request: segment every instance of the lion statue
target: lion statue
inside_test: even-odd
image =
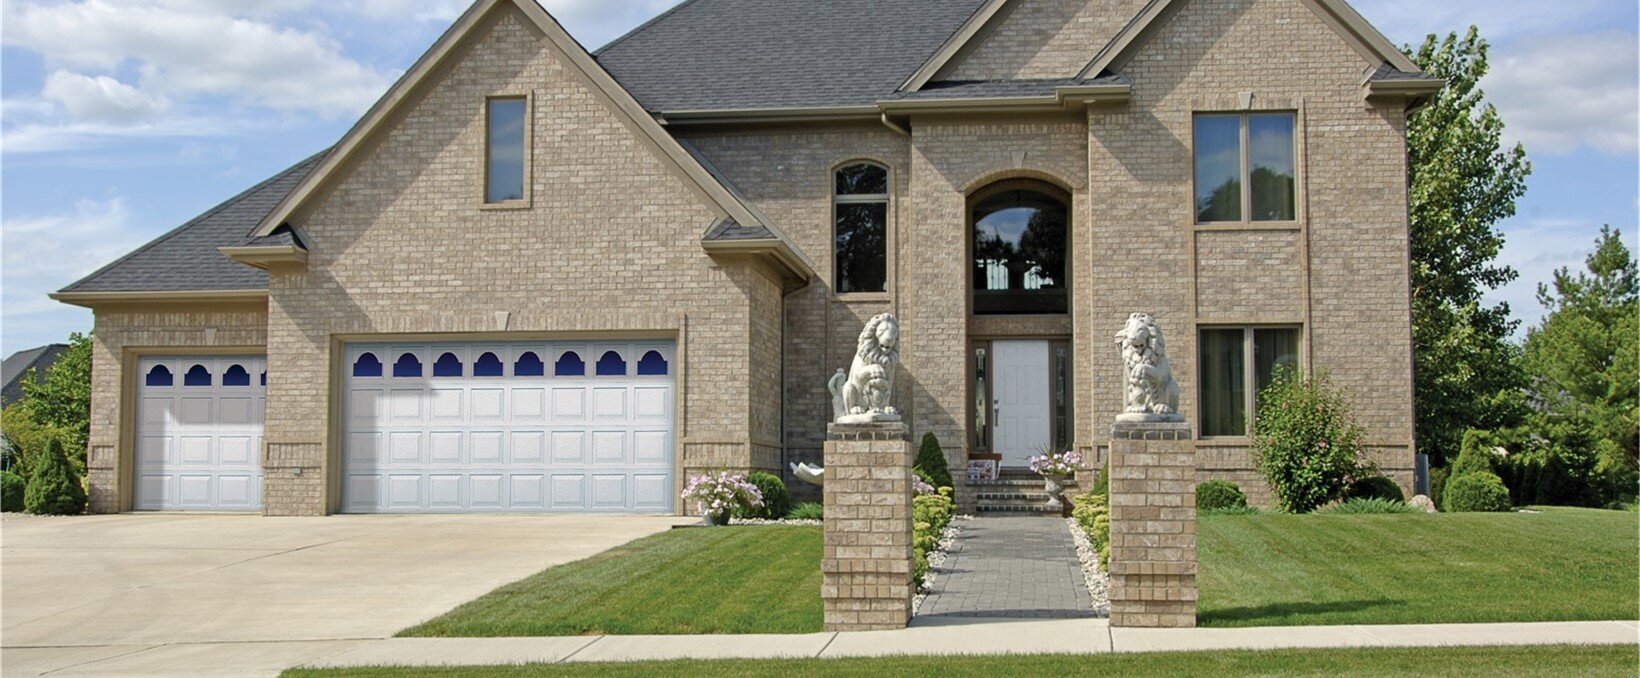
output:
[[[1123,329],[1114,335],[1124,361],[1125,385],[1125,410],[1118,420],[1135,421],[1182,421],[1182,417],[1178,412],[1179,388],[1172,375],[1166,352],[1165,341],[1156,320],[1148,313],[1137,312],[1130,315]]]
[[[832,395],[835,421],[844,424],[900,421],[899,410],[891,405],[895,373],[899,360],[899,331],[897,319],[891,313],[882,313],[872,318],[861,331],[857,344],[857,352],[847,373],[840,370],[829,380],[828,387]]]

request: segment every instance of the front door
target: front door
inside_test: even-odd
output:
[[[993,440],[994,450],[1001,455],[1002,467],[1023,467],[1028,465],[1028,457],[1042,453],[1051,441],[1050,362],[1050,343],[1046,340],[995,340],[992,344],[995,377],[992,393],[995,426]]]

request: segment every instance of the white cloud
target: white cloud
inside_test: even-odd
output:
[[[215,11],[205,11],[206,3],[166,0],[166,4],[116,4],[98,0],[64,4],[6,3],[4,44],[36,51],[49,66],[108,72],[131,67],[140,74],[138,87],[155,95],[177,99],[194,95],[216,95],[244,105],[332,116],[357,114],[379,96],[394,76],[344,56],[339,45],[321,33],[280,26],[263,20],[231,16],[217,5]]]
[[[51,300],[46,295],[74,281],[139,245],[146,236],[132,231],[129,212],[123,199],[117,197],[102,201],[85,199],[77,201],[71,212],[13,218],[8,216],[0,225],[0,306],[3,310],[5,352],[62,339],[66,334],[64,327],[84,326],[85,313]]]
[[[1584,146],[1608,153],[1634,153],[1640,145],[1640,42],[1633,33],[1606,32],[1590,34],[1568,34],[1523,40],[1492,53],[1491,71],[1480,84],[1502,115],[1508,136],[1524,143],[1530,153],[1565,154]]]
[[[1508,303],[1515,318],[1523,320],[1516,334],[1523,337],[1527,327],[1537,324],[1546,312],[1536,299],[1537,284],[1552,280],[1554,271],[1563,267],[1580,268],[1593,248],[1594,234],[1598,233],[1599,224],[1577,219],[1544,218],[1540,219],[1514,219],[1501,225],[1506,243],[1496,262],[1513,267],[1520,275],[1511,283],[1484,295],[1489,302],[1503,301]]]
[[[1471,24],[1479,27],[1482,37],[1496,43],[1519,36],[1559,31],[1585,23],[1593,17],[1611,13],[1629,0],[1557,0],[1550,4],[1538,0],[1394,0],[1354,0],[1352,4],[1372,23],[1397,44],[1418,44],[1429,34],[1463,33]]]
[[[41,95],[43,99],[60,105],[75,119],[98,123],[118,124],[133,123],[151,120],[171,107],[171,102],[166,97],[149,94],[108,76],[90,76],[63,70],[55,70],[47,76]]]

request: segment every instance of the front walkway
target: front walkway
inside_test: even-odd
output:
[[[962,523],[962,529],[930,593],[921,604],[913,626],[984,618],[1047,619],[1088,618],[1096,616],[1067,523],[1059,517],[1031,517],[1027,518],[978,518]]]

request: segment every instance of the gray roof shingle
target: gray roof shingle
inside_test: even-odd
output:
[[[0,393],[0,404],[12,403],[21,399],[23,395],[23,379],[30,369],[35,370],[35,379],[44,381],[45,373],[58,359],[69,348],[67,344],[55,343],[16,352],[5,359],[0,367],[0,376],[4,383]]]
[[[598,62],[652,112],[870,105],[892,95],[986,0],[690,0],[598,50]]]
[[[217,251],[218,247],[244,245],[251,241],[250,234],[260,222],[318,163],[326,152],[320,152],[220,204],[201,215],[66,287],[61,292],[95,292],[229,290],[259,290],[268,287],[265,271],[232,261]]]

